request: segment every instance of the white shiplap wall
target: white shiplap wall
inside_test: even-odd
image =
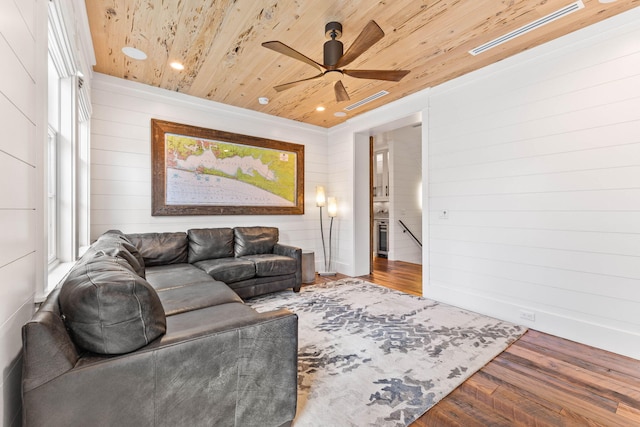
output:
[[[92,83],[92,97],[93,115],[91,125],[91,238],[95,238],[108,229],[116,228],[126,232],[185,231],[189,228],[252,225],[279,226],[281,242],[316,251],[316,265],[322,264],[317,207],[315,205],[315,186],[324,184],[327,171],[327,133],[326,129],[195,98],[185,95],[95,73]],[[305,215],[231,216],[191,216],[151,217],[151,159],[150,122],[153,118],[305,145]]]
[[[42,62],[38,55],[42,34],[38,26],[44,22],[46,27],[46,2],[8,0],[0,2],[0,55],[3,64],[0,68],[0,126],[6,134],[0,140],[0,202],[0,222],[3,232],[0,242],[0,370],[2,374],[0,385],[0,421],[5,426],[20,425],[21,327],[33,314],[36,277],[36,249],[37,245],[36,228],[36,205],[41,193],[36,181],[38,176],[38,157],[37,128],[44,111],[38,106],[37,89],[42,82],[42,65],[46,71],[46,56]]]
[[[617,28],[606,22],[601,26],[610,32],[590,28],[433,89],[429,101],[428,139],[429,143],[430,243],[428,296],[585,343],[640,358],[640,164],[640,24],[640,9],[617,18],[626,24]],[[535,313],[535,322],[526,322],[519,317],[522,310]],[[449,210],[449,219],[440,219],[438,212]]]

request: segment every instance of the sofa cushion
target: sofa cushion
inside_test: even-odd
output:
[[[126,237],[133,243],[144,258],[144,262],[146,267],[161,265],[183,263],[187,263],[188,251],[187,252],[188,245],[187,234],[183,232],[168,232],[164,233],[151,233],[127,234]]]
[[[231,257],[234,257],[234,233],[232,228],[209,228],[207,229],[192,229],[188,230],[188,263],[194,263],[202,260]]]
[[[283,290],[283,289],[295,287],[299,282],[296,281],[296,274],[290,274],[290,275],[270,277],[258,277],[256,276],[250,279],[227,284],[232,290],[244,300],[253,297]]]
[[[163,266],[155,266],[147,268],[147,281],[156,290],[164,308],[165,314],[169,316],[196,309],[232,302],[243,302],[225,283],[215,280],[206,272],[191,264],[174,264]]]
[[[74,268],[69,274],[60,290],[59,302],[62,315],[76,345],[92,352],[104,354],[120,354],[133,351],[147,344],[166,332],[166,319],[162,305],[155,290],[142,278],[121,258],[102,255]]]
[[[201,269],[215,279],[228,284],[239,281],[249,279],[255,276],[255,265],[253,261],[247,259],[233,258],[222,258],[218,259],[205,260],[194,263],[194,265]]]
[[[248,255],[272,253],[274,245],[278,242],[279,234],[278,228],[274,227],[234,227],[235,245],[235,256],[238,257]]]
[[[251,255],[240,258],[250,260],[255,264],[256,276],[260,277],[281,276],[279,275],[295,274],[297,267],[297,261],[293,258],[281,255],[265,254],[258,255]]]
[[[153,266],[146,269],[146,279],[151,286],[157,291],[178,286],[206,281],[212,281],[212,277],[199,268],[191,264],[184,263],[182,264],[174,264],[159,266]]]
[[[196,283],[190,283],[185,285],[159,290],[158,295],[164,308],[166,317],[190,311],[233,302],[243,302],[241,298],[224,283],[208,277],[208,280]]]

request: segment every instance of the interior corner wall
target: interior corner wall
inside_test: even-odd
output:
[[[632,357],[640,357],[640,129],[640,7],[433,89],[429,101],[429,161],[430,225],[429,282],[425,296]],[[437,214],[443,210],[449,211],[446,219]],[[523,320],[523,316],[535,316],[535,321]]]
[[[38,96],[38,90],[46,87],[46,54],[46,2],[32,0],[0,2],[0,14],[3,22],[12,24],[0,26],[0,55],[3,59],[3,65],[0,69],[0,125],[5,133],[0,140],[0,189],[0,222],[3,232],[0,247],[0,368],[2,374],[0,381],[0,422],[4,426],[17,426],[21,424],[21,374],[22,352],[21,327],[33,314],[39,251],[37,204],[42,194],[42,184],[37,181],[42,175],[40,159],[37,152],[43,145],[38,143],[38,135],[43,135],[40,126],[45,120],[43,106],[44,96]],[[44,34],[39,27],[44,24]]]
[[[413,235],[420,241],[422,233],[422,210],[420,205],[422,176],[422,152],[421,127],[413,125],[389,132],[390,171],[391,175],[390,182],[392,189],[389,206],[389,259],[418,264],[422,264],[422,248],[401,225],[399,221],[403,222]]]
[[[191,228],[248,226],[259,225],[280,227],[280,241],[315,251],[316,266],[322,262],[318,215],[315,199],[315,187],[320,184],[324,185],[327,173],[327,133],[326,129],[201,99],[182,94],[96,73],[92,81],[91,164],[91,239],[95,238],[108,229],[119,229],[126,233],[143,232],[185,231]],[[305,170],[304,179],[305,215],[225,215],[203,216],[151,216],[151,122],[152,118],[247,135],[261,137],[304,145]]]

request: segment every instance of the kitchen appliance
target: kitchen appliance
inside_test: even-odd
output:
[[[377,257],[387,258],[388,254],[388,225],[387,221],[377,221]]]

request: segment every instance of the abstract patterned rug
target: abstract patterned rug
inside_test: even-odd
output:
[[[285,307],[299,315],[298,407],[294,426],[407,426],[502,351],[525,332],[525,328],[427,299],[416,297],[357,279],[345,279],[325,284],[303,287],[299,294],[285,291],[250,299],[246,302],[259,312]]]

